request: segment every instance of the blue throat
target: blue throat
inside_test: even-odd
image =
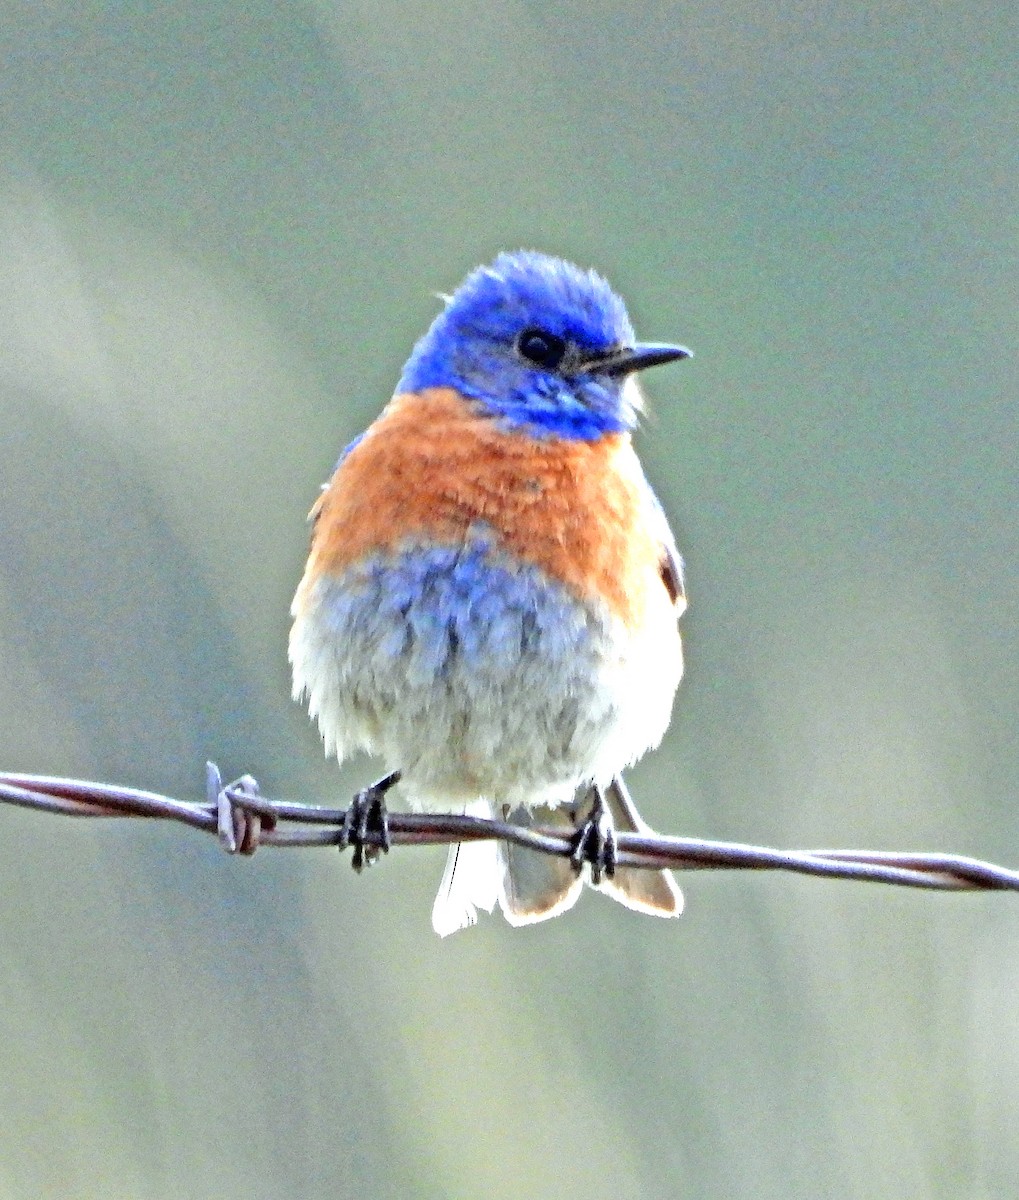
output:
[[[432,347],[427,337],[419,344],[404,370],[398,385],[398,392],[416,392],[429,387],[451,387],[465,397],[478,401],[486,412],[506,427],[535,436],[592,441],[608,434],[624,432],[633,428],[634,418],[623,412],[614,391],[591,379],[580,390],[541,372],[524,371],[508,386],[497,388],[451,370],[444,347]],[[492,375],[499,369],[493,363]]]

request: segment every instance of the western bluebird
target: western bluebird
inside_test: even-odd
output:
[[[313,531],[307,565],[293,602],[289,651],[296,699],[306,696],[328,752],[342,760],[359,750],[381,757],[390,773],[356,797],[355,866],[362,865],[369,822],[385,833],[383,795],[399,782],[411,804],[429,810],[496,815],[513,822],[568,827],[577,838],[573,860],[540,854],[505,842],[481,841],[453,845],[431,919],[442,936],[472,923],[497,903],[514,926],[549,918],[573,906],[584,880],[636,910],[666,916],[679,915],[683,898],[670,872],[614,868],[614,829],[648,832],[619,775],[664,736],[683,665],[677,620],[686,606],[681,561],[663,511],[645,479],[630,438],[643,404],[635,372],[690,355],[681,346],[637,343],[623,303],[601,276],[540,253],[506,253],[468,275],[411,353],[392,400],[366,432],[347,447],[312,511]]]

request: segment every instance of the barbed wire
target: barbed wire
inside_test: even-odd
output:
[[[184,801],[148,791],[94,782],[46,776],[0,772],[0,803],[75,817],[136,817],[174,821],[216,836],[226,852],[251,856],[259,846],[274,847],[345,846],[344,824],[349,810],[273,800],[261,795],[257,781],[248,774],[224,785],[219,769],[212,762],[206,764],[206,789],[204,801]],[[775,870],[944,891],[1001,890],[1019,891],[1019,871],[958,854],[834,849],[791,851],[732,842],[618,831],[616,866],[653,869],[704,870]],[[456,814],[388,812],[389,843],[393,845],[428,845],[498,838],[547,854],[572,856],[576,843],[567,830],[522,826],[503,821]]]

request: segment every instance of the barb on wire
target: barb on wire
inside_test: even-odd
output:
[[[341,845],[346,810],[272,800],[261,795],[257,781],[249,774],[224,785],[218,767],[208,762],[204,801],[183,801],[151,792],[100,783],[52,777],[0,772],[0,802],[74,817],[145,817],[176,821],[216,836],[226,852],[250,855],[261,846],[297,847]],[[878,851],[841,849],[788,851],[738,843],[619,831],[617,865],[641,868],[782,870],[805,874],[940,890],[1019,890],[1019,871],[964,856],[944,853]],[[522,826],[498,820],[453,814],[390,812],[387,820],[392,845],[422,845],[499,838],[541,852],[569,857],[575,845],[564,830]]]

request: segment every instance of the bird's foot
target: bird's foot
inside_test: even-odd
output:
[[[614,825],[601,789],[595,785],[588,794],[592,799],[590,810],[576,829],[571,859],[574,869],[579,872],[585,862],[591,866],[591,880],[596,885],[600,883],[603,874],[610,879],[614,876],[617,862],[617,846]]]
[[[386,793],[400,780],[400,771],[394,771],[356,794],[346,812],[339,836],[338,847],[341,851],[349,845],[353,848],[352,863],[354,870],[360,873],[364,867],[373,864],[382,853],[388,853],[391,845],[385,799]]]

